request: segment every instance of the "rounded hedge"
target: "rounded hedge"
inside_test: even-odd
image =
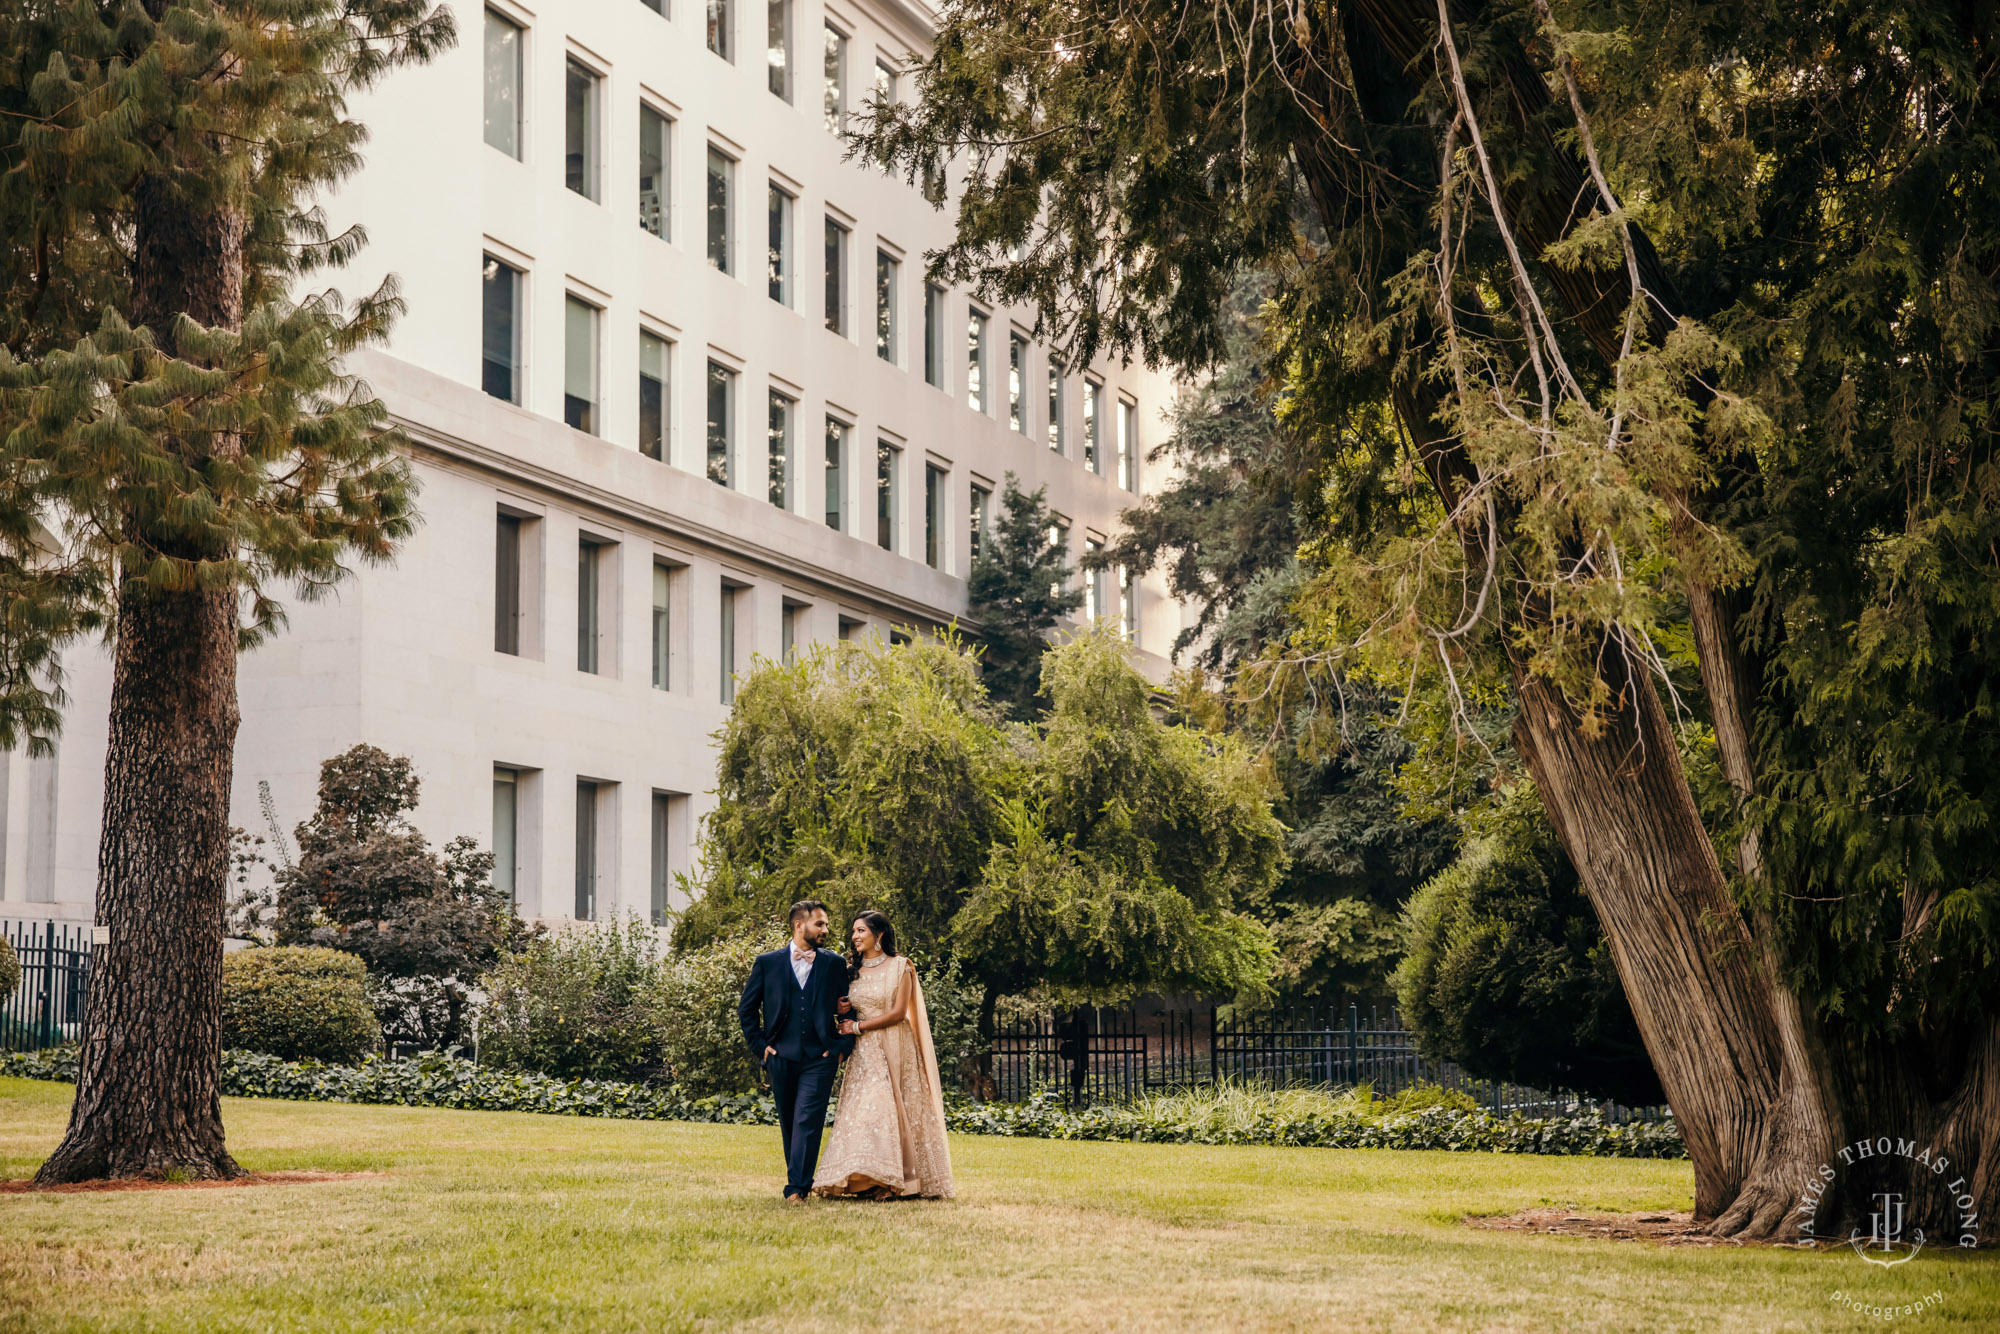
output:
[[[274,947],[238,951],[225,956],[223,971],[222,1046],[271,1054],[289,1060],[307,1059],[351,1063],[378,1046],[381,1030],[364,994],[365,966],[357,956],[329,949],[304,947]]]
[[[0,1000],[4,1000],[12,994],[19,985],[22,977],[22,968],[17,954],[11,943],[4,937],[0,935]]]

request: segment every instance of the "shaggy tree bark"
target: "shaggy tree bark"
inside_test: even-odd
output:
[[[1898,1041],[1844,1033],[1789,986],[1772,917],[1737,909],[1679,765],[1673,736],[1652,683],[1614,651],[1606,675],[1626,686],[1603,734],[1589,737],[1556,691],[1516,668],[1517,744],[1601,920],[1623,983],[1695,1163],[1697,1214],[1721,1234],[1787,1239],[1810,1217],[1815,1236],[1844,1236],[1877,1189],[1905,1194],[1911,1225],[1954,1244],[2000,1205],[2000,1021],[1991,1018]],[[1474,95],[1499,94],[1517,132],[1538,141],[1546,170],[1509,178],[1500,202],[1532,259],[1604,204],[1585,162],[1549,134],[1549,80],[1518,47]],[[1687,589],[1703,679],[1725,774],[1741,807],[1757,793],[1754,723],[1763,665],[1741,645],[1742,597],[1691,579]],[[1540,274],[1608,365],[1620,355],[1630,275],[1543,265]],[[1354,11],[1372,39],[1406,71],[1434,58],[1438,38],[1435,0],[1362,0]],[[1630,229],[1640,278],[1650,296],[1643,333],[1657,343],[1681,314],[1672,285],[1643,231]],[[1397,407],[1447,503],[1455,492],[1449,453],[1422,392],[1403,392]],[[1838,1154],[1850,1140],[1886,1135],[1932,1149],[1930,1162],[1894,1155],[1848,1164]],[[1753,879],[1768,875],[1753,828],[1746,828],[1737,848],[1740,873]],[[1823,1163],[1844,1174],[1832,1195],[1815,1194]]]
[[[233,587],[162,590],[141,569],[127,568],[119,589],[96,915],[110,940],[96,948],[72,1116],[64,1139],[36,1176],[43,1185],[108,1177],[228,1178],[242,1173],[225,1148],[219,1101],[221,968],[233,747],[239,719],[236,686],[238,598]],[[164,352],[173,352],[175,320],[182,313],[209,327],[241,328],[243,224],[239,214],[195,205],[166,178],[148,177],[137,188],[132,272],[134,323],[151,329]],[[229,556],[160,533],[131,532],[127,541],[187,561],[214,561]],[[192,460],[219,446],[212,439],[181,442]]]

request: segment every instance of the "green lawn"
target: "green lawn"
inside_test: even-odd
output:
[[[1691,1173],[1682,1163],[1432,1153],[1084,1144],[966,1137],[953,1139],[961,1198],[939,1203],[781,1205],[775,1130],[229,1099],[225,1113],[234,1151],[249,1168],[384,1172],[352,1181],[229,1189],[0,1197],[0,1329],[349,1330],[852,1330],[1758,1329],[1821,1330],[1879,1326],[1830,1303],[1834,1289],[1889,1303],[1941,1290],[1942,1305],[1907,1322],[1921,1327],[2000,1328],[2000,1254],[1930,1256],[1886,1272],[1851,1257],[1755,1249],[1693,1249],[1475,1230],[1462,1218],[1552,1203],[1609,1211],[1687,1208]],[[0,1178],[27,1176],[59,1137],[70,1088],[0,1079]]]

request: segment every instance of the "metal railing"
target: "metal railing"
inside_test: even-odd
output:
[[[78,1038],[83,1021],[91,967],[90,927],[83,925],[36,920],[0,919],[0,932],[14,948],[22,968],[21,982],[11,994],[0,995],[0,1050],[32,1050],[57,1045]]]
[[[996,1095],[1002,1101],[1018,1101],[1039,1090],[1063,1090],[1074,1104],[1128,1101],[1151,1094],[1230,1081],[1277,1087],[1342,1087],[1368,1083],[1378,1097],[1391,1096],[1420,1083],[1464,1094],[1495,1115],[1595,1114],[1611,1121],[1658,1120],[1667,1114],[1664,1107],[1632,1108],[1606,1101],[1470,1077],[1454,1063],[1428,1060],[1397,1015],[1351,1004],[1275,1015],[1225,1019],[1214,1009],[1073,1010],[1004,1028],[996,1035],[992,1066]]]

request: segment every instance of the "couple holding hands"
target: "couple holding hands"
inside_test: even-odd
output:
[[[953,1186],[938,1068],[919,981],[907,960],[896,953],[893,928],[883,913],[862,912],[851,926],[852,955],[846,959],[822,947],[830,929],[826,905],[808,899],[790,907],[791,943],[757,957],[739,1002],[738,1016],[746,1043],[765,1071],[776,1099],[787,1168],[786,1201],[804,1204],[809,1195],[878,1198],[951,1198]],[[822,1132],[836,1072],[845,1060],[846,1073],[824,1163],[819,1162]]]

